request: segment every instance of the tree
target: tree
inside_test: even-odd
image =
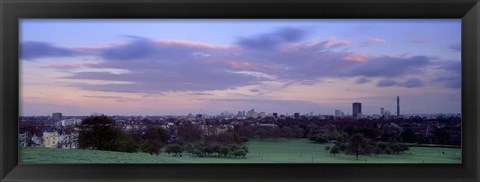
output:
[[[433,133],[435,137],[436,143],[447,144],[450,140],[450,136],[447,130],[443,128],[439,128],[435,129]]]
[[[115,145],[114,150],[117,151],[132,153],[133,152],[137,152],[137,151],[140,146],[141,141],[140,137],[136,134],[128,134],[121,132],[123,133],[118,133],[117,139],[114,141],[116,142]]]
[[[388,148],[385,149],[385,154],[389,155],[393,153],[392,149]]]
[[[304,129],[299,127],[298,127],[296,124],[293,128],[295,135],[295,137],[300,138],[304,137]]]
[[[334,158],[336,154],[340,152],[339,148],[337,146],[333,146],[330,150],[330,153],[334,155]]]
[[[347,150],[347,145],[344,143],[342,143],[338,145],[339,150],[342,151],[342,152]]]
[[[169,136],[167,131],[160,127],[150,127],[146,129],[144,136],[144,142],[142,147],[143,151],[148,153],[152,155],[154,154],[158,155],[160,153],[161,149],[166,143],[170,137]]]
[[[268,135],[268,133],[266,129],[262,127],[258,127],[256,130],[255,134],[258,138],[259,136],[261,140]]]
[[[401,133],[401,137],[405,143],[406,142],[412,143],[417,141],[417,137],[413,131],[409,128],[407,128]]]
[[[166,147],[165,151],[169,154],[173,153],[176,157],[177,156],[181,153],[182,153],[184,149],[183,148],[181,145],[175,144],[170,145],[166,146]]]
[[[117,139],[122,135],[121,131],[114,126],[114,122],[111,118],[104,115],[93,115],[84,119],[79,127],[79,131],[78,142],[80,148],[91,148],[99,150],[109,150],[114,151],[118,144]]]
[[[373,150],[373,154],[374,152],[376,156],[377,156],[382,153],[382,151],[377,145]]]
[[[285,126],[281,128],[282,136],[287,138],[291,138],[295,137],[295,133],[293,129],[292,128],[288,126]]]
[[[222,156],[227,156],[230,150],[230,148],[228,147],[222,146],[224,147],[220,147],[219,154]]]
[[[366,154],[370,153],[370,146],[368,143],[367,139],[364,138],[361,134],[357,133],[350,138],[347,147],[347,152],[350,153],[355,154],[356,158],[357,161],[360,154]]]
[[[178,142],[182,144],[195,143],[201,140],[202,130],[198,127],[188,122],[186,122],[177,127],[177,138]]]

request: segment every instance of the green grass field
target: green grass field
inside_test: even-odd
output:
[[[257,140],[248,141],[249,152],[246,159],[234,158],[225,158],[209,157],[211,158],[190,157],[187,153],[180,157],[173,157],[163,152],[159,155],[152,155],[145,153],[127,153],[92,150],[68,149],[27,148],[20,148],[20,163],[29,163],[33,164],[42,163],[446,163],[461,164],[461,148],[421,147],[411,147],[410,150],[402,154],[388,155],[384,154],[377,156],[373,154],[370,156],[360,156],[358,161],[353,155],[337,154],[335,157],[329,154],[324,148],[330,144],[315,144],[306,139],[282,139],[275,142],[269,139],[264,139],[263,141]]]

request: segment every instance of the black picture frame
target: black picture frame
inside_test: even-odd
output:
[[[7,181],[441,181],[470,182],[479,181],[480,171],[479,119],[480,115],[479,79],[480,61],[480,5],[479,0],[295,0],[176,0],[143,0],[139,1],[131,0],[120,1],[104,0],[0,0],[0,57],[0,181]],[[18,164],[18,137],[19,73],[18,49],[19,41],[19,18],[247,18],[365,18],[462,18],[462,161],[462,165],[428,164],[258,164],[157,164],[153,165],[137,164],[88,165],[72,164]]]

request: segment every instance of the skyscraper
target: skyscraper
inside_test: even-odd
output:
[[[362,113],[361,104],[362,103],[355,102],[357,103],[353,103],[352,106],[352,115],[355,119],[356,118],[360,117]]]
[[[383,117],[384,113],[384,109],[385,108],[381,107],[381,113],[380,113]]]
[[[399,104],[400,100],[399,96],[398,95],[396,101],[397,99],[397,116],[400,116],[400,102]]]

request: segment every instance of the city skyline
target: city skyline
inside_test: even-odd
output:
[[[394,113],[396,109],[396,96],[401,98],[401,114],[432,113],[461,113],[461,58],[460,54],[461,20],[268,20],[73,20],[21,19],[20,24],[20,95],[20,112],[22,116],[50,114],[54,112],[61,112],[65,115],[88,115],[94,113],[103,113],[109,115],[178,115],[192,113],[218,114],[224,111],[234,112],[252,109],[268,113],[310,113],[333,114],[336,108],[348,114],[354,102],[361,102],[363,114],[377,114],[381,107]]]

